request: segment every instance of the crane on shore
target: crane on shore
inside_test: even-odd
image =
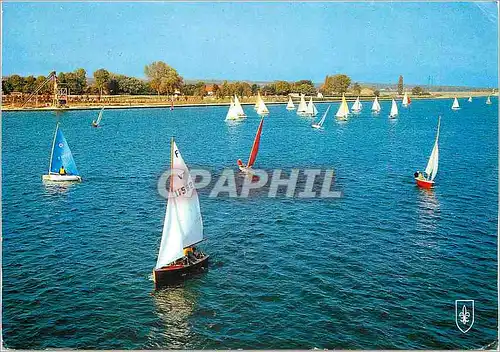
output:
[[[43,82],[38,85],[35,89],[27,98],[20,107],[24,107],[33,97],[37,95],[40,90],[46,86],[49,82],[53,82],[53,100],[52,104],[54,108],[58,108],[67,104],[67,88],[59,88],[57,80],[56,70],[49,73],[49,74]]]

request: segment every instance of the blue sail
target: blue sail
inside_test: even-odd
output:
[[[79,173],[72,155],[71,151],[67,142],[61,130],[57,125],[57,129],[54,141],[50,170],[51,173],[58,173],[62,165],[66,171],[67,175],[79,175]]]

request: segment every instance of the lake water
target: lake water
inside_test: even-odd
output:
[[[310,120],[285,110],[284,105],[270,105],[263,131],[256,169],[326,168],[335,169],[335,189],[344,193],[340,199],[308,199],[255,196],[245,199],[224,197],[210,198],[207,191],[199,191],[206,240],[201,246],[211,257],[210,271],[175,288],[153,294],[151,275],[158,250],[166,203],[157,193],[157,179],[169,167],[170,139],[173,134],[187,164],[208,167],[218,172],[227,167],[235,169],[238,157],[246,161],[259,120],[251,106],[245,107],[249,119],[229,126],[224,120],[227,107],[106,110],[99,130],[89,127],[98,111],[36,112],[4,112],[2,121],[3,291],[3,338],[6,347],[21,349],[69,348],[101,349],[220,348],[467,349],[483,348],[497,340],[497,274],[498,100],[494,96],[492,105],[485,105],[485,98],[475,98],[471,104],[461,99],[462,110],[451,111],[452,99],[414,101],[409,109],[401,108],[398,120],[388,120],[390,102],[383,101],[381,115],[372,117],[367,101],[361,115],[341,124],[332,118],[339,104],[334,102],[323,131],[312,130]],[[84,182],[67,187],[50,187],[43,184],[40,176],[46,172],[56,119],[60,121]],[[434,141],[438,115],[442,116],[440,142],[440,166],[434,190],[424,191],[414,185],[413,172],[424,169]],[[455,324],[456,299],[475,299],[474,327],[464,335]],[[328,104],[317,104],[320,115]]]

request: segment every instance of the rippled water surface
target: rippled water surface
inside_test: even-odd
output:
[[[169,165],[169,138],[174,135],[188,165],[211,167],[217,173],[227,166],[236,170],[235,159],[247,157],[259,120],[253,109],[247,105],[248,120],[232,126],[224,123],[225,107],[105,110],[102,129],[91,129],[90,123],[98,111],[36,112],[4,112],[2,121],[3,311],[3,336],[6,347],[35,349],[50,348],[127,349],[183,348],[198,349],[231,348],[468,349],[484,347],[496,339],[498,134],[497,97],[489,107],[481,97],[470,103],[461,100],[462,110],[451,111],[451,100],[416,101],[393,122],[387,118],[390,102],[383,102],[380,117],[370,115],[368,101],[362,114],[341,124],[332,117],[339,104],[334,102],[323,132],[310,128],[310,121],[284,109],[283,105],[270,106],[264,126],[256,168],[334,168],[336,176],[335,189],[344,192],[341,199],[312,199],[251,197],[247,199],[209,198],[206,190],[199,193],[205,228],[204,250],[211,255],[210,271],[175,288],[152,295],[151,271],[156,261],[166,203],[157,193],[156,182]],[[71,186],[44,186],[40,177],[47,169],[55,121],[59,119],[84,181]],[[434,140],[438,114],[442,116],[440,144],[440,167],[434,191],[423,191],[414,186],[413,171],[425,168]],[[465,335],[455,325],[455,299],[475,299],[475,326]],[[317,104],[321,114],[328,105]]]

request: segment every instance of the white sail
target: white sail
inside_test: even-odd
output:
[[[472,98],[471,95],[468,99],[468,102],[472,102]]]
[[[378,101],[378,97],[376,96],[372,105],[372,106],[371,110],[375,112],[379,112],[381,109],[381,107]]]
[[[301,94],[301,99],[299,105],[297,109],[297,113],[298,115],[302,115],[306,113],[307,109],[307,103],[306,105],[304,94]]]
[[[486,104],[491,104],[491,100],[489,95],[486,102]]]
[[[98,117],[96,123],[98,125],[100,124],[102,117],[104,109],[104,108],[103,106],[98,115]]]
[[[335,116],[341,118],[346,118],[349,114],[349,110],[347,102],[345,98],[345,96],[343,93],[342,100],[342,101],[337,112]]]
[[[357,112],[361,111],[362,107],[362,104],[360,102],[359,95],[356,100],[353,104],[351,108],[351,109],[353,112]]]
[[[408,100],[408,96],[406,92],[405,91],[403,99],[402,104],[404,107],[407,107],[409,103]]]
[[[258,91],[258,94],[256,102],[254,106],[254,110],[257,110],[259,105],[260,100],[262,100],[260,93],[260,91]]]
[[[330,109],[330,106],[328,106],[328,107],[321,119],[318,123],[317,126],[321,128],[323,125],[326,119],[328,113]]]
[[[436,177],[438,169],[439,163],[439,149],[438,144],[440,125],[440,119],[439,117],[438,123],[438,127],[435,142],[427,165],[425,171],[431,181]]]
[[[312,98],[311,96],[309,103],[307,105],[306,110],[306,114],[310,116],[316,116],[317,114],[317,110],[313,102]]]
[[[269,114],[269,111],[265,104],[263,100],[262,99],[259,101],[259,105],[257,111],[258,114],[261,115]]]
[[[398,114],[398,108],[396,103],[394,99],[392,99],[392,104],[390,114],[389,116],[392,117],[396,117]]]
[[[287,103],[286,109],[289,110],[295,110],[295,107],[293,102],[291,96],[289,96],[288,105]]]
[[[458,109],[460,108],[459,103],[457,98],[455,96],[454,101],[452,107],[452,109]]]
[[[234,108],[236,112],[239,117],[246,117],[246,115],[244,111],[240,102],[239,101],[238,97],[235,94],[234,99]]]
[[[157,262],[155,268],[158,269],[173,262],[178,259],[184,256],[183,249],[203,240],[203,225],[199,203],[198,196],[188,169],[174,141],[172,141],[171,152],[171,165],[172,173],[170,179],[169,195],[161,242]]]
[[[229,109],[226,116],[226,120],[235,120],[239,118],[239,117],[235,108],[235,105],[232,98],[231,97],[231,101]]]

